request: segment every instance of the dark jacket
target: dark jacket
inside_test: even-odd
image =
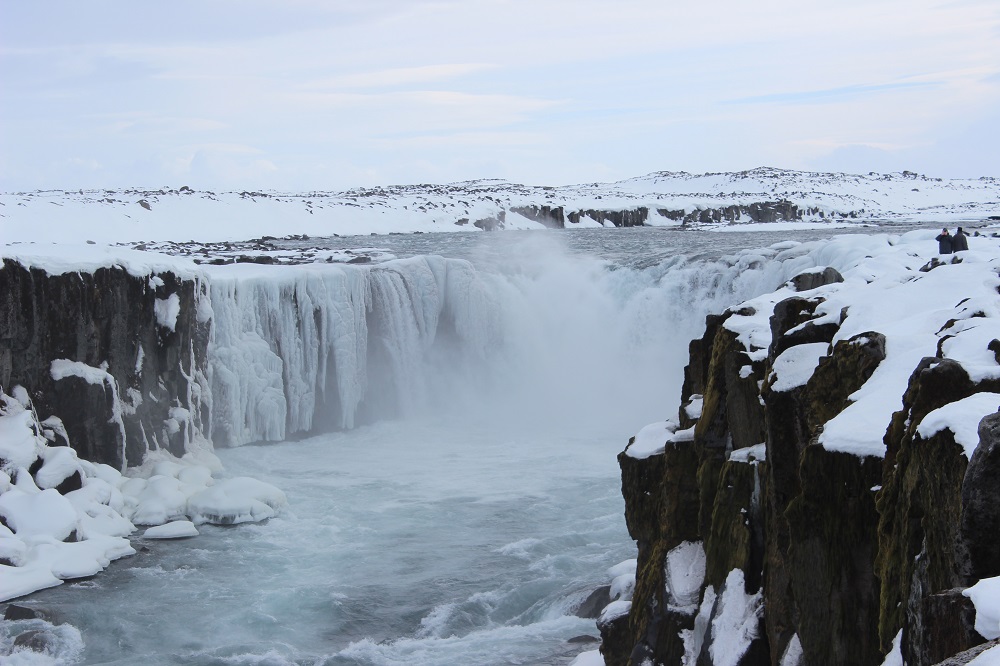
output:
[[[953,253],[953,237],[945,232],[935,237],[939,244],[939,254],[949,254]]]
[[[956,252],[970,249],[968,248],[967,235],[962,231],[958,231],[954,236],[952,240],[952,250]]]

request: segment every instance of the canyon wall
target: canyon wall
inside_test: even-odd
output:
[[[628,530],[638,546],[636,585],[628,613],[607,614],[599,623],[603,639],[601,651],[608,666],[649,664],[879,665],[894,648],[909,666],[931,665],[985,642],[974,626],[977,611],[964,591],[981,579],[1000,575],[998,434],[1000,378],[992,366],[999,360],[995,266],[983,292],[958,286],[923,334],[895,325],[888,309],[880,317],[864,312],[866,283],[881,284],[872,272],[850,289],[833,269],[808,271],[774,294],[707,318],[705,336],[692,342],[678,418],[642,430],[619,456]],[[958,261],[910,265],[890,286],[949,279],[945,272],[958,269]],[[866,427],[878,401],[898,405],[885,413],[882,428]],[[885,379],[907,365],[907,358],[918,359],[906,381]],[[885,401],[890,384],[899,389]]]

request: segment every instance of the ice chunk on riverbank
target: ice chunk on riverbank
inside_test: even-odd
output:
[[[158,526],[150,527],[143,533],[143,537],[149,539],[173,539],[197,536],[199,533],[192,521],[178,520]]]
[[[219,461],[209,450],[195,447],[180,460],[163,451],[153,452],[142,466],[128,470],[126,476],[111,467],[81,460],[71,447],[49,447],[43,429],[29,405],[0,392],[0,457],[5,462],[0,474],[0,515],[7,526],[0,524],[0,602],[59,584],[64,580],[95,575],[116,559],[136,553],[126,537],[135,531],[134,523],[155,525],[143,535],[147,538],[181,538],[199,534],[192,521],[228,524],[268,519],[287,503],[284,494],[272,485],[246,478],[216,480],[212,471],[222,471]],[[105,381],[105,370],[67,363],[55,365],[56,370],[90,373],[96,380]],[[63,495],[55,488],[72,475],[79,475],[82,486]],[[28,469],[37,469],[34,478]]]

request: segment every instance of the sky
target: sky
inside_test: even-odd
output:
[[[938,177],[1000,176],[1000,5],[996,0],[787,0],[675,2],[668,0],[206,0],[157,3],[111,0],[31,2],[0,0],[0,190],[189,186],[199,189],[341,190],[360,186],[451,182],[489,177],[542,186],[615,181],[656,171],[729,172],[761,166],[858,173],[910,170]]]

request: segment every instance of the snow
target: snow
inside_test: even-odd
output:
[[[102,385],[107,381],[114,381],[113,377],[109,374],[105,368],[99,368],[91,366],[81,362],[77,362],[64,359],[56,359],[51,362],[51,375],[54,380],[58,381],[70,377],[77,377],[82,379],[92,385]]]
[[[5,417],[0,418],[0,459],[7,462],[8,469],[28,468],[36,458],[40,444],[31,427],[34,421],[34,415],[25,409],[20,403],[4,394],[0,393],[0,412],[6,411]]]
[[[615,600],[606,606],[602,611],[598,621],[601,624],[607,624],[618,618],[628,615],[630,611],[632,604],[631,600]]]
[[[1000,638],[1000,577],[981,579],[974,585],[963,591],[963,595],[971,599],[976,608],[976,618],[974,627],[977,632],[988,640]]]
[[[380,321],[394,334],[387,344],[386,360],[399,401],[416,406],[426,386],[424,355],[436,345],[439,325],[447,317],[456,328],[465,354],[480,353],[492,338],[483,334],[487,294],[478,292],[477,277],[466,262],[428,257],[410,260],[389,260],[374,268],[337,265],[186,267],[206,281],[212,295],[198,304],[199,321],[214,319],[212,346],[212,436],[236,444],[282,439],[314,427],[326,396],[336,391],[340,426],[354,426],[374,378],[365,366],[371,321]],[[769,281],[830,265],[844,273],[847,282],[815,290],[825,300],[817,310],[818,318],[837,319],[845,306],[848,314],[835,342],[872,329],[886,334],[888,358],[868,383],[853,396],[845,416],[829,424],[820,443],[827,447],[860,455],[881,455],[881,435],[917,360],[941,347],[943,354],[962,363],[974,377],[996,377],[1000,367],[986,347],[995,329],[997,276],[996,240],[976,238],[965,262],[920,273],[916,270],[934,253],[926,231],[898,237],[882,236],[836,239],[828,243],[785,243],[740,255],[734,274],[759,261]],[[39,496],[78,470],[84,477],[84,488],[65,495],[84,547],[59,541],[71,514],[55,498],[51,515],[68,518],[53,535],[0,534],[0,555],[9,552],[20,566],[0,570],[1,590],[38,589],[67,577],[88,575],[128,552],[122,538],[134,532],[134,525],[168,524],[145,531],[148,538],[175,538],[208,521],[226,524],[271,518],[287,501],[275,487],[247,478],[224,479],[211,461],[150,456],[144,465],[125,474],[78,459],[64,447],[53,447],[33,433],[31,412],[13,407],[28,397],[19,393],[6,401],[0,424],[0,456],[26,469],[37,457],[45,459],[33,490],[27,473],[15,474],[18,483],[10,488],[6,470],[0,480],[0,498],[16,508],[23,498]],[[793,293],[783,288],[748,301],[750,314],[733,315],[727,324],[760,360],[770,344],[769,317],[775,303]],[[667,557],[668,594],[678,608],[697,610],[698,544],[682,544]],[[774,364],[774,390],[790,390],[808,380],[827,344],[793,346]],[[746,636],[758,608],[753,595],[738,596],[727,579],[713,625],[735,636]],[[639,430],[627,454],[642,459],[693,439],[693,429],[679,430],[675,421],[659,421]],[[965,428],[982,406],[954,404],[928,416],[919,427]],[[78,377],[98,386],[114,381],[105,369],[61,359],[50,366],[53,378]],[[618,612],[629,602],[635,574],[634,560],[611,581]],[[158,323],[171,331],[178,321],[168,296],[157,304]],[[750,462],[764,459],[763,444],[732,452],[730,460]],[[194,420],[188,409],[173,407],[168,420],[177,428]],[[739,643],[721,645],[717,663],[731,663]],[[693,396],[686,415],[696,419],[701,413],[701,398]],[[60,270],[63,265],[50,258],[45,270]],[[746,364],[739,374],[748,378],[753,370]],[[685,641],[699,641],[695,631]]]
[[[680,635],[684,646],[684,655],[681,662],[685,666],[696,666],[702,651],[704,643],[710,629],[710,620],[717,598],[713,585],[708,585],[705,589],[701,603],[694,621],[693,629],[680,631]]]
[[[774,378],[770,387],[774,392],[786,392],[806,384],[818,365],[820,359],[828,354],[829,345],[825,343],[809,343],[793,346],[783,351],[773,362],[772,371]]]
[[[894,411],[901,409],[901,399],[912,372],[922,358],[937,355],[939,343],[945,357],[960,362],[974,381],[1000,377],[1000,366],[987,346],[995,336],[1000,307],[995,296],[999,285],[1000,253],[996,238],[976,237],[960,263],[942,265],[925,273],[918,270],[938,255],[931,230],[917,230],[900,235],[840,236],[820,244],[786,245],[772,261],[782,260],[783,271],[797,266],[798,273],[827,266],[837,269],[846,281],[822,286],[810,292],[810,298],[818,300],[813,323],[840,323],[832,344],[858,337],[872,330],[886,337],[886,357],[865,384],[849,397],[850,405],[825,425],[818,442],[827,449],[862,456],[884,457],[883,435]],[[731,307],[733,313],[723,325],[735,333],[753,361],[764,361],[771,342],[770,317],[777,302],[794,295],[786,286]],[[828,346],[821,343],[794,346],[784,351],[773,363],[773,390],[790,390],[807,382]]]
[[[737,462],[753,464],[766,461],[766,444],[762,443],[751,446],[731,451],[729,455],[728,460],[732,462]]]
[[[775,378],[771,385],[771,390],[782,393],[805,385],[815,371],[820,359],[827,355],[830,346],[824,342],[816,342],[807,344],[790,347],[779,354],[771,368]]]
[[[41,452],[44,463],[34,477],[38,485],[41,489],[55,488],[79,469],[79,460],[76,451],[66,445],[57,447],[46,447]]]
[[[612,578],[609,595],[612,600],[631,600],[635,585],[637,559],[630,559],[622,562],[608,569],[608,573]]]
[[[199,533],[192,521],[179,520],[152,527],[145,530],[142,536],[148,539],[173,539],[197,536]]]
[[[245,522],[257,522],[275,516],[280,508],[287,504],[287,500],[282,492],[269,484],[247,477],[224,479],[187,498],[187,513],[195,524],[209,523],[230,525]]]
[[[883,663],[882,666],[905,666],[902,656],[901,650],[902,636],[902,629],[897,632],[897,633],[892,642],[892,646]]]
[[[979,444],[978,426],[983,417],[996,412],[1000,409],[1000,393],[980,392],[961,400],[950,403],[926,414],[917,427],[917,433],[924,439],[929,439],[939,432],[946,429],[953,433],[956,443],[963,447],[966,458],[971,460],[972,456]]]
[[[802,666],[803,651],[800,640],[797,634],[794,634],[788,643],[783,653],[779,662],[779,666]]]
[[[744,575],[741,569],[734,569],[728,575],[722,591],[716,603],[716,607],[711,626],[713,641],[708,649],[714,666],[737,666],[753,640],[758,637],[758,626],[763,610],[763,591],[748,596],[744,590]]]
[[[599,650],[594,650],[581,653],[571,662],[569,666],[605,666],[605,662]]]
[[[172,332],[175,331],[177,319],[180,311],[180,298],[175,292],[164,299],[156,299],[154,303],[154,311],[157,322],[160,326],[167,329]]]
[[[667,444],[674,443],[675,444],[694,441],[694,428],[679,430],[677,422],[670,420],[650,424],[644,427],[636,434],[633,442],[627,447],[625,452],[629,457],[637,459],[644,459],[664,452]]]
[[[706,556],[701,542],[689,542],[685,541],[669,551],[665,559],[665,583],[669,609],[688,615],[694,615],[698,609],[701,586],[703,584],[706,570]]]
[[[179,460],[162,451],[150,454],[142,466],[129,470],[130,477],[108,466],[91,464],[67,446],[49,446],[33,413],[12,397],[0,392],[0,454],[6,465],[0,473],[0,516],[10,529],[0,524],[0,556],[15,566],[0,565],[0,601],[11,599],[75,578],[92,576],[107,567],[111,561],[136,553],[127,538],[135,529],[134,524],[163,525],[143,535],[149,538],[179,538],[198,534],[192,521],[230,524],[272,517],[288,503],[283,493],[273,486],[247,477],[215,479],[212,472],[220,467],[214,454],[195,448]],[[105,370],[67,361],[53,363],[53,377],[77,376],[98,384],[110,377]],[[80,475],[84,486],[63,496],[54,488],[74,473]],[[39,458],[42,462],[34,478],[27,470]],[[187,420],[182,409],[174,416]]]
[[[49,537],[59,541],[66,539],[76,529],[77,515],[73,505],[63,496],[53,489],[26,491],[19,487],[15,487],[0,495],[0,515],[17,536],[23,540],[28,537],[41,536]],[[17,475],[31,478],[25,470]]]
[[[994,646],[982,652],[969,662],[968,661],[968,666],[996,666],[1000,665],[1000,646]]]
[[[734,224],[702,224],[712,230],[780,231],[789,229],[838,228],[864,220],[957,221],[979,219],[994,212],[1000,186],[996,179],[942,180],[906,174],[875,174],[863,175],[816,173],[763,168],[744,172],[697,174],[659,172],[614,183],[593,183],[556,187],[529,186],[493,180],[446,184],[367,188],[338,192],[221,192],[164,190],[86,191],[49,191],[0,194],[0,237],[14,241],[105,242],[164,240],[162,233],[173,239],[224,241],[273,234],[278,219],[285,234],[355,235],[420,232],[478,231],[473,222],[506,214],[505,229],[542,229],[543,225],[513,210],[518,207],[559,206],[568,214],[590,210],[613,211],[649,209],[646,225],[674,227],[681,223],[657,213],[662,209],[690,214],[703,210],[785,200],[794,203],[803,214],[801,221],[756,223],[745,214]],[[566,222],[568,228],[612,226],[582,214],[578,223]],[[238,219],[240,225],[218,225],[218,219]]]
[[[691,419],[697,419],[701,417],[703,406],[703,396],[699,394],[690,395],[689,403],[684,407],[686,416]]]
[[[50,275],[60,275],[68,273],[93,273],[99,269],[119,267],[135,277],[149,277],[159,273],[171,273],[189,280],[198,274],[198,267],[191,260],[160,253],[130,249],[110,244],[121,239],[107,238],[108,244],[90,245],[66,238],[52,243],[30,242],[0,245],[0,258],[13,259],[28,269],[39,269]],[[54,220],[46,220],[45,224],[50,230],[58,228]],[[76,228],[64,230],[69,238],[80,232]],[[17,240],[12,237],[5,237],[5,243]]]

